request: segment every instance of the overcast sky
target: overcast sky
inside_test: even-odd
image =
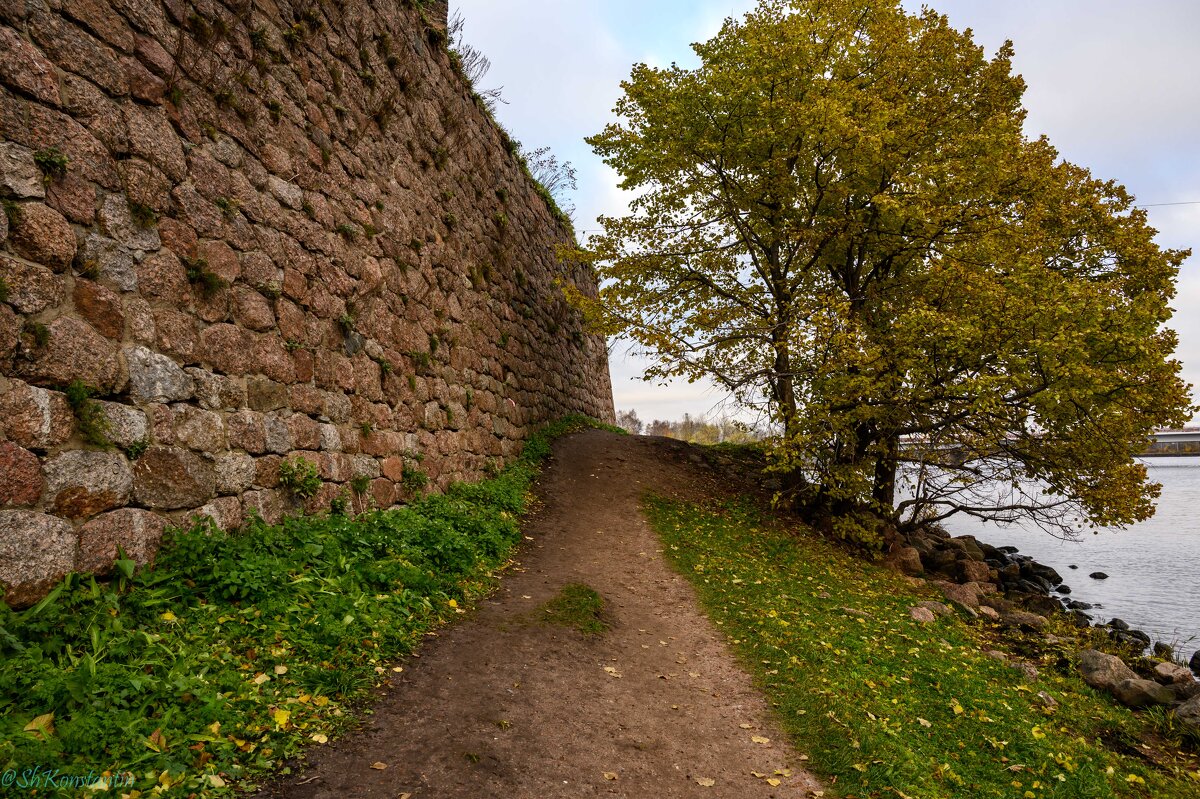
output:
[[[1125,184],[1149,212],[1162,246],[1199,249],[1200,205],[1160,205],[1200,201],[1200,4],[1193,0],[942,0],[930,4],[960,29],[969,27],[990,55],[1007,38],[1016,47],[1015,68],[1027,81],[1028,134],[1046,134],[1065,158]],[[712,37],[725,17],[745,13],[755,2],[725,0],[462,0],[456,4],[466,21],[466,38],[493,62],[480,88],[502,87],[507,104],[499,106],[497,118],[529,148],[547,146],[577,167],[579,187],[574,194],[576,229],[593,230],[598,213],[618,214],[626,207],[614,173],[597,159],[582,139],[603,129],[633,63],[695,65],[690,43]],[[643,420],[710,413],[723,397],[719,392],[683,382],[664,387],[640,381],[640,364],[617,342],[610,358],[616,408],[635,408]],[[1181,272],[1172,326],[1179,334],[1185,381],[1200,385],[1200,258],[1192,257]],[[905,6],[915,12],[921,3],[905,0]]]

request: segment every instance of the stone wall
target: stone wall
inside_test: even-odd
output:
[[[513,145],[480,105],[444,47],[445,5],[386,0],[0,0],[0,319],[0,579],[10,605],[27,605],[67,571],[105,571],[119,546],[139,561],[151,560],[165,524],[205,513],[224,526],[235,526],[253,509],[271,521],[292,510],[317,511],[339,496],[355,507],[387,506],[458,480],[478,479],[513,456],[531,427],[571,412],[613,417],[604,341],[583,332],[580,318],[562,299],[560,280],[594,292],[594,276],[585,266],[559,263],[554,247],[573,241],[512,155]],[[280,463],[303,458],[320,470],[317,495],[302,501],[280,484]]]

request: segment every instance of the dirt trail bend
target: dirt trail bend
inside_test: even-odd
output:
[[[332,745],[310,749],[309,768],[289,782],[272,785],[263,796],[328,798],[355,797],[478,799],[549,799],[553,797],[805,797],[818,783],[802,770],[760,696],[725,647],[720,634],[701,613],[690,585],[669,568],[637,504],[647,489],[667,495],[698,496],[715,479],[667,441],[590,431],[559,439],[538,487],[541,508],[527,521],[519,567],[505,576],[500,590],[462,622],[425,641],[419,657],[408,661],[364,728]],[[569,583],[585,583],[603,595],[609,631],[594,637],[538,622],[539,607]],[[781,780],[774,788],[752,771]]]

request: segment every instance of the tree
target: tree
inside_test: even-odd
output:
[[[597,302],[577,298],[600,329],[633,337],[654,360],[647,376],[714,380],[745,405],[765,407],[780,430],[773,457],[789,473],[795,501],[839,524],[843,535],[875,540],[858,509],[903,527],[964,513],[999,521],[1029,518],[1068,535],[1082,523],[1124,525],[1151,515],[1157,490],[1133,458],[1156,426],[1182,424],[1193,410],[1172,354],[1176,336],[1164,327],[1182,252],[1159,249],[1144,214],[1123,187],[1060,159],[1048,140],[1024,135],[1023,80],[1012,74],[1010,42],[991,58],[932,9],[910,16],[894,0],[766,0],[741,20],[727,20],[715,39],[693,46],[702,63],[696,68],[635,66],[615,110],[619,119],[588,141],[636,196],[626,217],[605,217],[583,256],[595,263],[605,285]]]
[[[635,409],[631,409],[627,411],[618,411],[616,415],[616,424],[632,435],[640,435],[642,431],[644,424],[639,418]]]

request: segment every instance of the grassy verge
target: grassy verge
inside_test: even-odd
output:
[[[728,504],[704,508],[651,497],[644,506],[674,566],[694,583],[704,605],[775,707],[784,726],[833,794],[848,797],[1005,797],[1094,799],[1119,796],[1200,797],[1200,775],[1192,758],[1160,749],[1152,757],[1135,746],[1143,736],[1153,737],[1153,718],[1136,716],[1089,689],[1074,674],[1070,657],[1046,657],[1037,681],[1027,682],[1013,667],[985,655],[987,630],[951,616],[926,626],[914,622],[906,611],[924,596],[901,577],[861,561],[803,531],[783,531],[748,506]],[[1055,701],[1050,708],[1039,692]]]
[[[283,768],[305,745],[322,744],[348,725],[370,691],[428,631],[460,612],[462,604],[486,592],[520,536],[518,522],[527,505],[527,492],[555,437],[594,423],[575,416],[546,428],[527,442],[521,458],[490,481],[455,487],[406,507],[351,516],[294,517],[275,527],[255,520],[233,534],[201,527],[170,532],[154,568],[135,575],[131,561],[119,561],[111,583],[72,574],[37,606],[17,613],[0,603],[0,773],[11,770],[17,777],[0,785],[4,795],[59,795],[73,790],[61,775],[119,775],[113,794],[207,796],[227,793]]]

